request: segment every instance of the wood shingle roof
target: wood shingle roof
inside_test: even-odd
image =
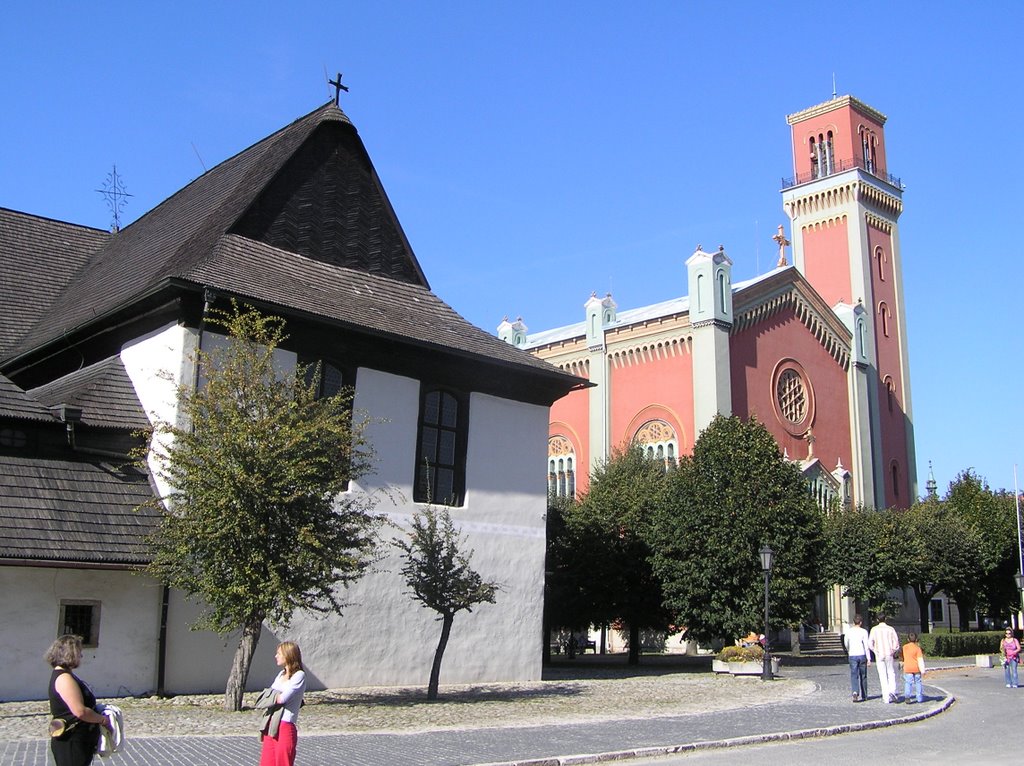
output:
[[[46,407],[66,404],[82,409],[81,423],[91,426],[132,430],[146,429],[151,424],[136,394],[135,389],[119,356],[114,356],[26,392]]]
[[[38,401],[30,396],[6,377],[0,373],[0,418],[42,422],[53,422],[54,418],[47,408]]]
[[[160,516],[156,509],[134,510],[153,496],[148,477],[132,468],[104,462],[5,454],[0,451],[0,564],[57,562],[123,566],[144,564],[150,558],[145,539],[155,528]]]
[[[0,355],[1,359],[28,333],[34,323],[48,312],[75,275],[110,238],[109,232],[74,225],[0,208]]]
[[[212,288],[266,303],[287,314],[290,309],[424,348],[437,349],[508,369],[536,380],[550,401],[583,382],[471,325],[432,292],[354,127],[339,107],[330,102],[208,171],[123,230],[103,237],[45,311],[37,311],[6,348],[0,347],[0,362],[42,357],[48,348],[67,348],[75,337],[86,337],[154,296],[175,291]]]

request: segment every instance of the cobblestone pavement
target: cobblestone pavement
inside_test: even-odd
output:
[[[942,690],[931,686],[924,706],[883,705],[877,696],[862,705],[849,702],[847,665],[838,664],[785,668],[776,682],[766,684],[758,678],[721,677],[702,672],[666,672],[669,668],[650,667],[637,671],[580,667],[552,671],[543,683],[442,688],[442,701],[427,703],[423,689],[357,689],[310,693],[299,720],[298,766],[458,766],[536,761],[551,764],[573,762],[556,757],[587,753],[664,752],[686,746],[791,732],[823,733],[928,716],[950,702]],[[128,741],[116,761],[127,766],[175,766],[180,765],[249,766],[258,762],[259,744],[255,732],[259,715],[254,711],[231,714],[219,710],[220,698],[209,696],[153,700],[115,700],[125,710]],[[0,763],[16,766],[48,765],[48,741],[39,735],[48,719],[45,703],[0,703]],[[928,674],[935,684],[942,671]]]

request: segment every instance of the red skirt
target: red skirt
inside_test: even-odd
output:
[[[294,766],[296,754],[297,732],[296,726],[292,723],[286,722],[280,722],[277,738],[266,734],[262,735],[262,748],[260,762],[260,766]]]

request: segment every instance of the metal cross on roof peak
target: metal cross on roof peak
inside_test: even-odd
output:
[[[127,198],[134,196],[128,193],[121,177],[118,173],[115,164],[103,184],[103,188],[95,190],[104,197],[113,216],[111,231],[117,233],[120,229],[120,214],[127,202]]]
[[[332,80],[328,79],[328,83],[335,88],[335,104],[339,106],[340,98],[340,92],[343,91],[348,92],[349,88],[341,82],[343,74],[339,72],[337,75],[336,80]]]

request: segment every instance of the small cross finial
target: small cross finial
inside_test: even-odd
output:
[[[784,228],[781,224],[778,227],[778,233],[771,238],[779,245],[779,258],[777,263],[777,267],[782,267],[787,265],[787,262],[785,248],[792,243],[785,237]]]
[[[337,73],[336,80],[332,80],[328,79],[328,83],[335,88],[335,104],[339,106],[340,98],[340,92],[343,91],[348,92],[349,90],[348,86],[342,84],[342,73]]]

